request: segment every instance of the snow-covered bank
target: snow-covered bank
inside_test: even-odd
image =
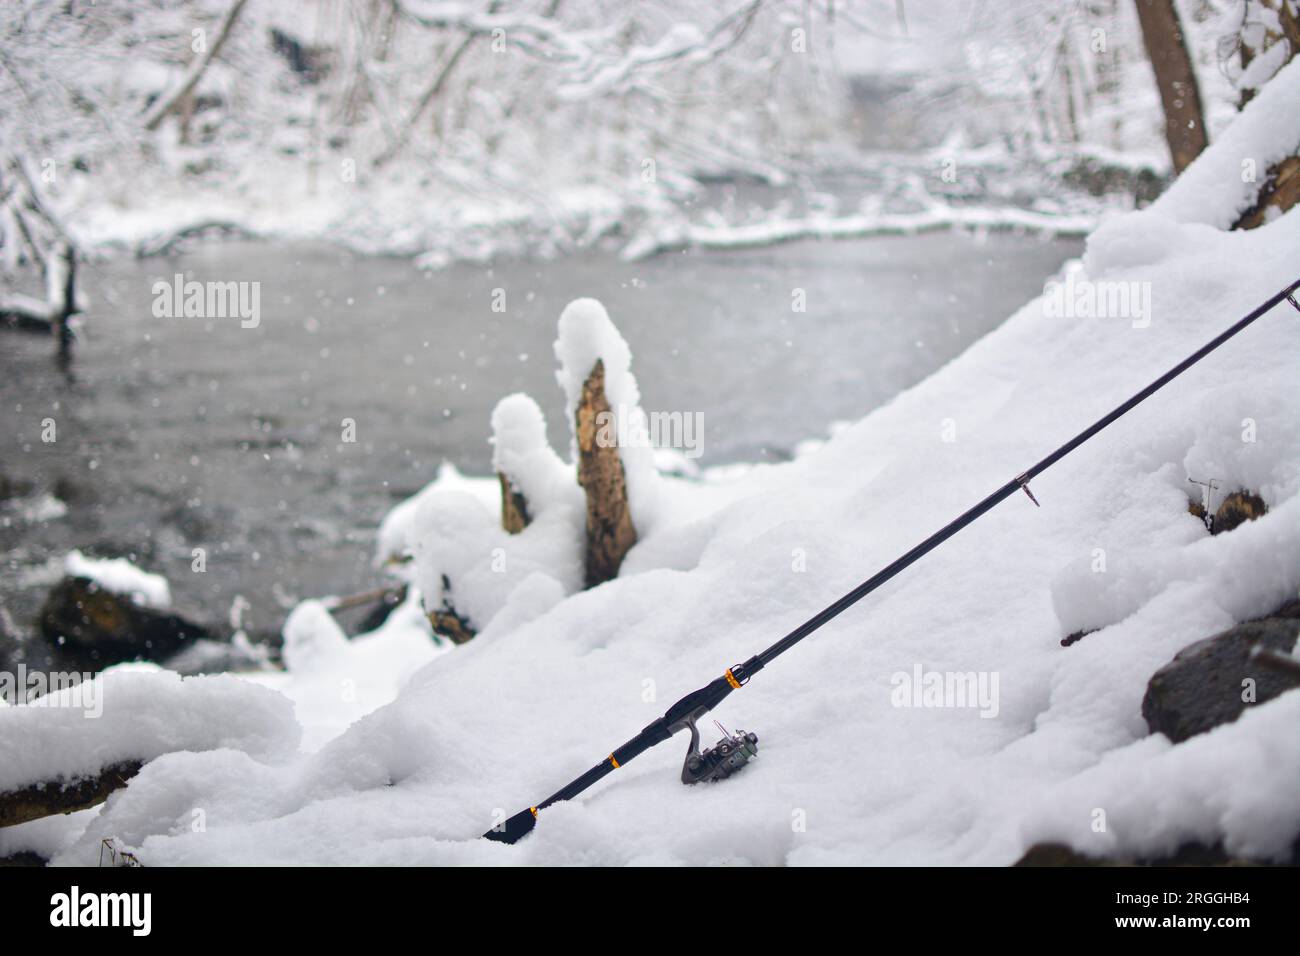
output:
[[[552,258],[597,247],[612,248],[629,261],[686,248],[736,249],[810,239],[839,240],[951,230],[1016,231],[1053,237],[1084,237],[1108,213],[1133,207],[1133,197],[1117,193],[1098,196],[1056,184],[1054,196],[1033,208],[1006,202],[1003,197],[1027,172],[1024,158],[988,150],[972,155],[966,174],[989,180],[958,205],[942,198],[941,161],[932,156],[859,155],[854,174],[809,170],[798,188],[739,183],[750,201],[742,210],[710,208],[696,183],[676,184],[670,189],[654,184],[559,184],[544,197],[465,192],[423,179],[391,175],[358,185],[318,184],[291,163],[269,176],[265,168],[220,188],[160,182],[148,191],[148,204],[105,203],[93,179],[75,180],[61,198],[66,217],[76,220],[78,238],[92,254],[163,255],[198,241],[231,238],[286,242],[327,242],[364,254],[410,257],[419,268],[438,269],[459,262],[486,263],[506,257]],[[842,183],[849,194],[868,190],[861,203],[814,185],[824,176]],[[800,205],[829,201],[831,209],[795,214],[785,194],[798,197]]]
[[[716,249],[734,249],[811,239],[855,239],[892,235],[914,235],[927,232],[962,229],[977,231],[1015,230],[1055,237],[1082,237],[1096,228],[1098,216],[1063,215],[1016,208],[953,207],[935,203],[922,212],[847,215],[838,217],[815,216],[799,219],[773,219],[757,223],[734,226],[680,224],[647,231],[624,247],[621,254],[627,259],[638,259],[663,252],[687,248]]]
[[[77,237],[91,251],[102,255],[124,250],[136,255],[160,255],[193,238],[215,239],[224,235],[280,242],[326,241],[365,254],[413,257],[422,268],[437,268],[456,261],[483,262],[495,257],[529,255],[545,258],[593,246],[625,223],[648,219],[665,201],[658,193],[579,183],[558,186],[542,201],[514,195],[467,193],[445,184],[391,174],[360,184],[323,182],[304,174],[300,164],[270,161],[278,170],[271,173],[264,164],[233,182],[180,184],[163,178],[147,191],[148,203],[105,203],[95,180],[75,180],[62,201],[67,215],[75,219]]]

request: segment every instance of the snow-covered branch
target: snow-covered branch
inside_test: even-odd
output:
[[[487,36],[546,62],[564,68],[567,74],[558,91],[563,98],[575,100],[599,96],[625,88],[635,74],[665,68],[673,64],[707,62],[728,50],[743,37],[766,0],[747,0],[706,29],[689,22],[678,22],[656,42],[619,49],[617,38],[627,32],[625,22],[594,30],[567,29],[550,18],[524,13],[475,12],[461,4],[400,0],[403,12],[424,26],[459,32],[467,37]]]
[[[614,26],[600,30],[567,30],[551,19],[527,13],[498,13],[491,11],[476,11],[462,4],[433,2],[421,0],[399,0],[400,9],[409,18],[427,27],[452,31],[472,36],[487,36],[499,42],[514,46],[531,55],[553,63],[581,63],[586,61],[594,48],[608,41],[618,30]]]

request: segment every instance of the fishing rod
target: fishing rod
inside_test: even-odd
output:
[[[612,772],[652,747],[671,738],[678,730],[689,729],[691,738],[682,772],[682,782],[690,784],[724,778],[742,767],[757,751],[757,735],[740,731],[726,736],[718,744],[702,753],[698,751],[699,733],[695,723],[772,661],[1018,491],[1023,491],[1036,506],[1040,506],[1029,487],[1030,481],[1124,415],[1285,300],[1300,311],[1295,292],[1300,286],[1299,278],[1127,400],[978,503],[760,653],[726,670],[722,676],[675,702],[665,713],[595,766],[540,803],[511,816],[482,835],[489,840],[513,844],[533,830],[539,811],[553,804],[572,799]]]

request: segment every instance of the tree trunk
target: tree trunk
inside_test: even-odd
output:
[[[1136,9],[1142,30],[1144,42],[1155,76],[1166,120],[1166,136],[1175,172],[1180,174],[1207,145],[1202,102],[1196,78],[1173,0],[1136,0]]]

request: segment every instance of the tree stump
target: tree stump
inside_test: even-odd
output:
[[[586,535],[585,578],[587,587],[593,587],[616,577],[624,557],[637,540],[628,501],[625,471],[616,440],[602,440],[605,423],[611,420],[611,410],[605,392],[605,373],[603,361],[598,359],[583,386],[581,401],[575,411],[575,429],[578,451],[578,482],[586,495]]]

